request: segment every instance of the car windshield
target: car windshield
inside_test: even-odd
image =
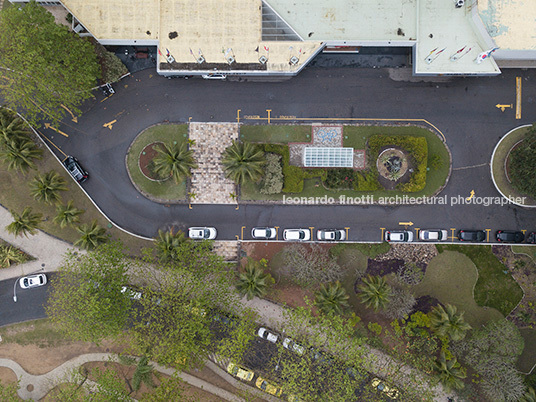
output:
[[[209,237],[210,235],[210,231],[207,229],[206,229],[202,232],[204,236],[205,237]]]
[[[29,285],[29,281],[26,277],[23,281],[24,285],[27,286]]]

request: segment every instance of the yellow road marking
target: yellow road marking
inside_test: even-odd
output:
[[[190,202],[188,206],[190,208],[188,209],[193,209],[191,204]]]
[[[410,221],[408,222],[399,222],[399,225],[410,226],[414,225],[412,224],[414,223]]]
[[[485,229],[485,230],[487,233],[487,240],[485,241],[489,242],[489,237],[491,229]]]
[[[474,196],[475,195],[475,191],[473,190],[471,190],[470,195],[470,196],[466,198],[466,200],[467,202],[471,200]]]
[[[313,235],[313,231],[314,227],[309,227],[310,231],[311,239],[312,242],[314,240]]]
[[[237,204],[235,210],[239,210],[239,204]]]
[[[275,226],[276,232],[276,242],[278,239],[278,231],[279,227],[277,226]]]
[[[236,235],[235,234],[236,240],[240,240],[238,235]]]
[[[72,119],[73,122],[78,123],[77,117],[65,106],[62,103],[61,106],[62,107],[71,115]]]
[[[349,230],[351,228],[348,227],[343,228],[346,230],[346,240],[348,240],[348,236]]]
[[[415,227],[414,229],[416,232],[416,237],[418,238],[419,233],[420,229],[420,228]]]
[[[241,109],[237,109],[237,118],[236,118],[238,123],[240,123],[240,113]]]
[[[241,229],[241,240],[243,240],[243,232],[246,227],[247,226],[242,226]]]
[[[502,112],[504,112],[506,108],[512,108],[513,106],[512,104],[508,105],[504,104],[499,104],[495,105],[495,107],[501,109]]]
[[[450,228],[451,232],[451,236],[449,237],[453,240],[457,238],[455,237],[454,234],[456,230],[455,228]]]
[[[113,125],[116,121],[117,123],[117,119],[115,119],[107,123],[103,124],[103,127],[106,127],[110,129],[111,131],[113,127]]]
[[[381,227],[380,226],[381,232],[381,239],[383,242],[384,238],[384,234],[385,228]]]
[[[67,158],[67,155],[57,146],[47,137],[42,133],[39,130],[38,132],[39,134],[49,142],[60,152]]]
[[[188,120],[189,124],[191,121],[192,117],[190,116]]]
[[[102,100],[99,102],[102,103],[103,102],[112,96],[114,94],[112,94],[106,97]]]
[[[516,119],[521,119],[521,106],[522,100],[521,102],[522,84],[521,77],[516,77]]]
[[[51,129],[66,137],[70,137],[67,134],[56,128],[52,126],[48,123],[45,123],[45,128],[50,129]]]
[[[268,124],[271,124],[271,111],[273,110],[269,109],[266,109],[266,110],[268,113],[268,118],[267,116]]]

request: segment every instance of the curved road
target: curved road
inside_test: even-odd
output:
[[[382,206],[328,206],[242,205],[236,211],[234,206],[212,205],[195,205],[191,211],[186,205],[166,206],[151,202],[139,194],[130,183],[125,166],[126,151],[137,134],[146,127],[166,120],[175,122],[200,121],[236,121],[237,109],[241,109],[241,115],[266,115],[266,109],[272,109],[272,116],[291,115],[299,117],[361,118],[422,118],[428,120],[444,133],[453,156],[453,173],[441,196],[466,198],[473,189],[477,197],[500,197],[492,183],[488,166],[493,148],[502,135],[514,127],[536,121],[536,104],[535,71],[507,70],[499,77],[453,78],[445,82],[406,82],[391,80],[388,70],[339,68],[335,69],[309,68],[293,79],[282,82],[244,82],[166,79],[149,69],[136,74],[115,85],[116,93],[105,101],[99,92],[96,100],[85,105],[85,111],[76,124],[67,119],[60,129],[70,135],[66,138],[50,130],[41,131],[67,154],[75,155],[92,176],[83,186],[100,207],[114,223],[136,234],[153,238],[158,229],[174,225],[182,229],[194,225],[206,225],[218,227],[219,239],[235,239],[245,225],[244,238],[248,238],[252,226],[307,227],[350,227],[349,236],[351,240],[379,241],[381,237],[381,228],[396,229],[401,221],[413,221],[416,227],[483,229],[517,229],[536,230],[535,211],[510,205],[502,206],[464,205],[460,206],[438,205],[386,207]],[[523,118],[516,121],[513,108],[501,113],[496,104],[515,104],[515,76],[523,77]],[[116,120],[111,130],[102,124]]]

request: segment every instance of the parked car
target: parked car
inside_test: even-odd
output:
[[[190,239],[199,240],[201,240],[206,239],[211,240],[215,239],[217,235],[217,230],[213,227],[190,227],[188,230],[188,235]]]
[[[282,393],[282,388],[276,386],[269,383],[265,380],[263,378],[259,377],[256,382],[256,386],[263,391],[275,396],[280,396]]]
[[[112,86],[111,84],[107,83],[102,86],[101,87],[103,94],[107,97],[115,93],[115,91]]]
[[[346,234],[345,230],[339,229],[322,229],[317,231],[317,240],[322,241],[342,241],[346,239]]]
[[[41,274],[32,275],[20,278],[19,283],[20,287],[24,289],[28,289],[45,285],[47,282],[47,278],[45,274],[43,273],[39,273]]]
[[[531,232],[526,238],[526,243],[535,244],[536,242],[536,232]]]
[[[425,241],[443,241],[447,240],[448,236],[448,234],[446,230],[432,229],[424,229],[426,230],[421,230],[419,233],[419,239]]]
[[[279,337],[279,336],[271,332],[265,328],[263,327],[262,327],[258,329],[257,335],[260,337],[270,342],[275,343],[278,341]]]
[[[486,238],[486,234],[484,231],[480,230],[460,230],[458,233],[458,239],[461,241],[477,242],[481,242],[485,240]]]
[[[121,290],[121,293],[123,293],[127,295],[130,299],[135,300],[140,300],[142,296],[142,293],[138,290],[137,289],[125,286],[123,286]]]
[[[311,238],[310,230],[308,229],[285,229],[283,233],[283,239],[286,241],[309,241]]]
[[[385,395],[391,399],[397,399],[399,396],[399,390],[393,387],[390,387],[382,380],[378,378],[374,378],[371,383],[372,386],[383,393]]]
[[[525,238],[524,234],[520,231],[506,231],[500,230],[496,232],[496,240],[500,242],[515,243],[519,243],[523,242]]]
[[[68,156],[63,162],[64,165],[73,178],[79,183],[83,183],[87,180],[89,176],[87,172],[81,166],[76,158],[72,156]]]
[[[201,75],[203,79],[212,80],[226,80],[227,76],[228,75],[217,73],[212,73],[210,74]]]
[[[283,347],[300,355],[303,355],[305,352],[305,348],[302,346],[296,343],[290,338],[286,337],[283,341]]]
[[[385,240],[388,242],[409,242],[413,241],[413,232],[405,230],[401,231],[386,231],[385,234]]]
[[[250,381],[252,380],[254,376],[254,372],[250,371],[235,364],[231,362],[230,362],[228,366],[227,367],[227,372],[234,376],[239,378],[245,381]]]
[[[265,227],[256,227],[258,228],[253,228],[251,232],[251,236],[255,239],[271,240],[276,238],[277,232],[275,228]]]

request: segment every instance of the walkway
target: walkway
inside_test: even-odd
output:
[[[194,152],[194,156],[198,165],[198,169],[192,169],[191,184],[191,192],[196,196],[191,198],[192,203],[205,204],[235,204],[236,200],[232,198],[230,194],[236,194],[236,185],[230,180],[226,178],[221,162],[222,158],[222,154],[228,146],[232,144],[233,140],[237,140],[239,135],[239,125],[236,123],[190,123],[189,130],[189,139],[196,141],[191,147]]]
[[[6,367],[12,370],[20,381],[20,387],[17,394],[24,400],[39,400],[45,396],[50,390],[70,377],[72,372],[77,369],[85,363],[97,361],[117,361],[117,355],[109,353],[91,353],[78,356],[66,362],[45,374],[41,375],[32,375],[26,372],[19,364],[12,360],[0,358],[0,367]],[[185,382],[228,401],[235,402],[245,402],[243,398],[236,396],[230,392],[189,374],[182,372],[178,372],[178,376]],[[155,369],[164,374],[172,376],[176,370],[163,367],[154,362],[151,362]],[[216,366],[210,368],[213,370],[220,369]]]

